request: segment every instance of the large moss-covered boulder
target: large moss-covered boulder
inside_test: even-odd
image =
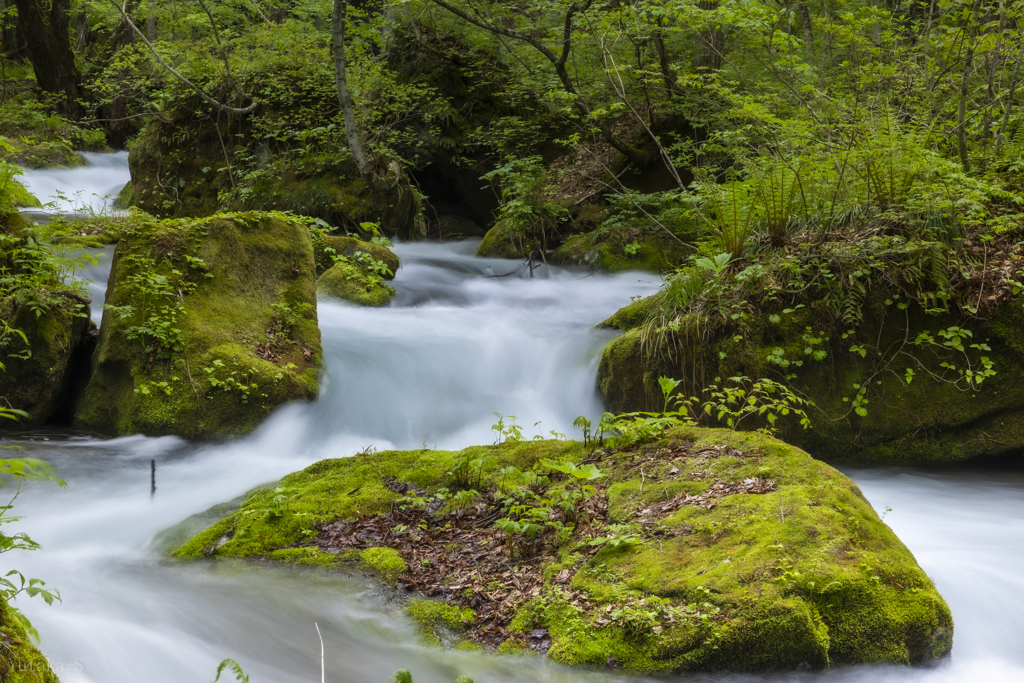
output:
[[[107,289],[105,310],[91,377],[74,421],[78,427],[113,433],[175,434],[187,437],[218,437],[250,431],[275,408],[291,400],[311,400],[317,396],[321,349],[316,314],[315,267],[312,246],[307,226],[284,213],[220,214],[206,219],[150,222],[125,229],[116,249]]]
[[[7,683],[58,683],[58,678],[53,667],[40,651],[33,645],[23,625],[14,618],[5,602],[0,599],[0,681]]]
[[[55,293],[40,293],[20,303],[13,296],[0,301],[0,319],[6,327],[0,340],[0,353],[5,371],[0,372],[0,399],[5,407],[25,411],[29,415],[16,421],[0,420],[0,428],[29,428],[39,426],[59,413],[70,411],[74,385],[88,369],[91,354],[95,346],[95,326],[90,319],[89,300],[72,291],[60,290]]]
[[[176,557],[322,558],[327,552],[356,569],[369,569],[391,585],[424,591],[455,607],[466,639],[503,652],[538,650],[557,662],[655,672],[820,668],[857,663],[927,664],[950,652],[953,630],[951,613],[929,578],[848,477],[800,450],[763,435],[680,427],[657,441],[615,449],[569,441],[516,441],[458,451],[389,451],[321,461],[271,487],[253,492],[240,508],[175,550]]]
[[[665,293],[626,306],[604,324],[627,332],[606,347],[599,366],[598,385],[610,409],[617,412],[660,409],[664,402],[657,378],[665,376],[682,380],[681,393],[707,400],[709,386],[727,384],[730,377],[768,378],[783,383],[814,404],[806,408],[812,427],[804,430],[795,419],[779,421],[784,438],[827,461],[898,465],[959,461],[1017,453],[1024,449],[1024,432],[1018,427],[1024,420],[1024,309],[1019,301],[1009,301],[985,318],[924,309],[880,290],[864,304],[863,320],[855,326],[830,319],[811,307],[801,306],[751,318],[741,333],[729,326],[714,329],[703,310],[691,311],[673,321],[681,332],[666,340],[658,309],[664,305]],[[751,418],[746,425],[754,428],[764,423]]]

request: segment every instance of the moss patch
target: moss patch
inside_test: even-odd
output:
[[[405,607],[405,613],[414,621],[425,640],[436,645],[452,644],[473,620],[475,615],[472,609],[466,608],[459,608],[439,601],[418,599],[411,599]]]
[[[326,236],[313,235],[314,255],[318,276],[335,265],[334,256],[343,256],[351,260],[358,261],[361,254],[366,254],[385,265],[390,274],[384,273],[383,277],[388,280],[392,279],[400,266],[400,260],[389,248],[351,236],[324,235]]]
[[[396,292],[382,278],[373,276],[355,264],[341,262],[328,269],[317,281],[317,292],[365,306],[378,307],[388,305]]]
[[[114,200],[112,205],[114,209],[126,209],[134,205],[134,196],[133,183],[129,180],[118,193]]]
[[[114,255],[93,375],[75,417],[76,426],[114,433],[176,434],[188,437],[217,437],[249,431],[278,406],[290,400],[312,400],[317,394],[321,353],[314,284],[315,269],[309,233],[305,226],[285,214],[222,214],[208,219],[147,222],[126,229]]]
[[[400,575],[408,571],[408,567],[398,552],[391,548],[376,547],[366,549],[359,554],[359,558],[362,564],[369,570],[380,576],[384,583],[393,585]]]
[[[332,553],[320,551],[314,548],[293,548],[291,549],[283,549],[271,552],[268,556],[268,559],[275,561],[298,565],[311,566],[333,566],[338,564],[339,560],[338,556]]]
[[[175,556],[272,556],[280,548],[301,543],[313,529],[335,528],[332,522],[371,518],[403,505],[401,495],[430,499],[442,489],[459,489],[459,463],[481,462],[473,487],[479,491],[510,490],[508,466],[552,479],[539,495],[556,497],[570,484],[543,462],[593,462],[606,476],[599,480],[604,507],[589,507],[603,535],[613,528],[633,528],[637,542],[591,546],[588,535],[558,548],[553,531],[539,537],[555,547],[537,567],[505,547],[504,533],[482,536],[485,554],[508,554],[508,576],[482,579],[446,573],[444,557],[469,551],[446,546],[413,581],[432,574],[442,593],[450,581],[458,583],[448,603],[428,602],[409,607],[417,621],[430,623],[432,638],[446,642],[433,625],[471,620],[469,635],[503,651],[518,651],[547,643],[549,658],[566,664],[604,665],[610,655],[626,668],[639,671],[766,670],[873,662],[912,664],[934,661],[950,651],[953,625],[949,609],[907,549],[881,521],[855,485],[842,474],[793,447],[768,437],[693,428],[670,433],[669,439],[621,452],[595,450],[573,441],[515,442],[460,451],[392,451],[322,461],[283,479],[276,489],[254,493],[238,511],[193,538],[175,552]],[[463,609],[523,573],[529,592],[516,598],[518,610],[507,624],[509,640],[494,643],[475,630],[481,617]],[[385,535],[389,546],[350,551],[387,577],[405,577],[409,542],[398,529]],[[442,505],[421,519],[440,538],[446,525],[457,524],[457,509]],[[759,483],[761,493],[713,494],[724,483],[734,487]]]
[[[505,258],[509,259],[526,258],[532,246],[527,242],[505,221],[500,221],[487,231],[477,249],[477,256],[482,257]]]
[[[5,602],[0,599],[0,679],[6,683],[58,683],[58,678],[46,658],[31,642],[24,628],[11,615]]]
[[[633,235],[633,231],[599,231],[570,237],[548,257],[551,263],[563,265],[585,266],[603,272],[617,272],[640,270],[655,273],[670,271],[683,262],[693,252],[678,243],[654,234]]]

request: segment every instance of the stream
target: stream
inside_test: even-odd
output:
[[[568,670],[542,660],[433,649],[416,644],[413,627],[369,579],[312,569],[298,570],[228,561],[181,563],[161,560],[162,532],[190,516],[320,459],[350,455],[367,448],[456,448],[493,441],[494,412],[516,416],[527,438],[553,431],[573,436],[572,419],[603,412],[594,381],[601,349],[615,335],[592,327],[635,297],[655,292],[658,278],[644,274],[594,275],[576,269],[541,268],[529,279],[518,262],[474,257],[476,242],[397,244],[402,265],[393,282],[399,294],[390,308],[368,309],[322,299],[317,305],[327,370],[319,401],[283,407],[250,436],[220,443],[189,442],[173,437],[104,438],[69,430],[40,430],[4,436],[2,446],[54,463],[68,488],[42,484],[20,496],[14,510],[25,518],[15,526],[41,544],[42,550],[7,554],[6,563],[59,589],[64,601],[48,607],[38,598],[17,601],[41,634],[40,647],[64,683],[197,683],[212,680],[217,664],[228,656],[240,662],[254,683],[288,683],[320,680],[320,645],[314,621],[324,635],[326,679],[332,683],[385,683],[396,668],[410,668],[416,683],[448,683],[463,673],[480,683],[653,680],[617,672]],[[787,681],[929,683],[1024,681],[1024,470],[1019,459],[1012,463],[926,470],[868,469],[846,470],[885,518],[937,584],[953,611],[956,627],[953,657],[933,669],[861,666],[823,672],[753,676],[726,674],[671,677],[679,681]],[[94,211],[128,179],[125,155],[90,156],[87,169],[32,171],[24,178],[44,203],[54,192],[94,199]],[[111,249],[106,249],[88,273],[97,322]],[[156,464],[156,491],[150,492],[151,461]]]

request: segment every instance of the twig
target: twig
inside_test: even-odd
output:
[[[127,14],[125,7],[117,4],[116,0],[111,0],[111,2],[128,25],[149,49],[158,63],[176,78],[190,88],[206,102],[215,108],[237,114],[249,114],[257,108],[258,102],[254,101],[246,107],[242,108],[231,107],[220,103],[168,64],[160,55],[142,32],[137,27]]]
[[[317,622],[314,622],[320,640],[321,648],[321,683],[325,683],[325,676],[324,653],[324,645],[321,633]]]

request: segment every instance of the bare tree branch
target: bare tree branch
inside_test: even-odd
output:
[[[219,110],[235,114],[244,115],[250,113],[256,109],[259,104],[255,100],[246,107],[242,108],[231,107],[220,103],[180,73],[167,63],[127,14],[124,6],[117,4],[116,0],[110,0],[127,24],[149,49],[159,64],[177,79],[195,92],[204,101]]]

